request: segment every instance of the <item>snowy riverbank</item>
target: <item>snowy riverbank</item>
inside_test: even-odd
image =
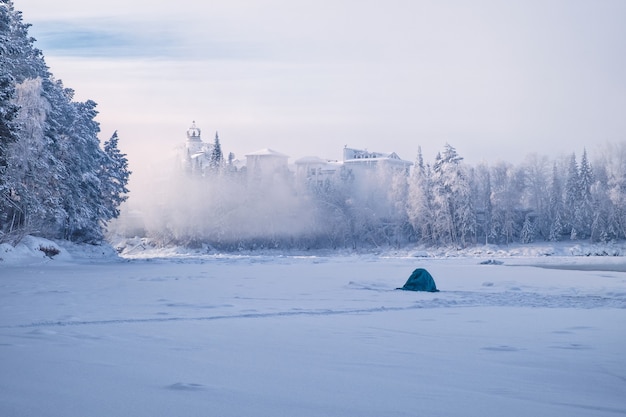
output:
[[[466,248],[434,247],[422,247],[395,249],[391,248],[352,250],[345,249],[308,251],[300,250],[271,250],[265,249],[224,253],[218,252],[207,247],[193,249],[178,246],[162,247],[155,245],[148,239],[137,238],[116,240],[112,244],[94,245],[80,245],[65,241],[53,241],[28,235],[15,247],[8,244],[0,244],[0,265],[16,265],[50,261],[63,262],[105,261],[145,259],[176,259],[236,257],[269,257],[310,256],[317,257],[362,256],[397,258],[419,258],[442,259],[454,258],[497,259],[505,260],[509,263],[515,263],[514,259],[521,259],[525,262],[555,264],[554,258],[568,258],[566,264],[588,264],[620,265],[626,256],[626,242],[609,243],[603,244],[574,241],[550,243],[499,245],[477,245]]]

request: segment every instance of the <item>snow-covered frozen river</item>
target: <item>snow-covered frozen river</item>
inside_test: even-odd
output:
[[[503,265],[483,265],[475,258],[440,259],[392,258],[369,256],[319,257],[211,256],[190,258],[135,259],[118,262],[72,261],[0,266],[0,416],[153,416],[496,416],[626,416],[626,278],[623,258],[585,260],[586,264],[563,258],[540,259],[545,268],[531,266],[533,258],[507,259]],[[396,291],[417,266],[430,270],[441,292],[423,293]]]

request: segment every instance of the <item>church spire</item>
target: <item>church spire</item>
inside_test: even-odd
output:
[[[201,129],[199,129],[196,125],[195,121],[193,121],[191,126],[187,131],[187,137],[188,141],[199,142],[201,142]]]

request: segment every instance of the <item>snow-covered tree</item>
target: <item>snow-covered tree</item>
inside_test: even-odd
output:
[[[464,246],[474,242],[476,227],[476,217],[472,206],[471,189],[466,170],[461,162],[463,158],[458,155],[455,148],[446,143],[443,153],[437,155],[433,169],[433,200],[435,213],[434,226],[434,231],[440,242]]]
[[[569,161],[565,186],[564,212],[565,216],[565,224],[570,234],[570,239],[577,239],[579,232],[582,232],[582,221],[580,208],[582,195],[580,187],[581,183],[580,181],[578,165],[576,159],[575,154],[572,154]]]
[[[59,237],[67,239],[91,242],[97,242],[103,238],[100,222],[100,180],[98,176],[103,155],[97,136],[100,128],[94,119],[97,113],[95,109],[96,104],[89,100],[83,103],[72,102],[73,90],[65,88],[60,81],[43,80],[43,96],[50,104],[50,110],[47,114],[45,135],[52,147],[54,155],[62,168],[59,178],[52,186],[60,192],[61,200],[60,204],[66,215],[59,227]]]
[[[354,217],[352,212],[354,206],[351,193],[354,182],[354,177],[351,171],[344,167],[332,178],[328,178],[320,184],[311,184],[310,192],[312,192],[311,203],[314,208],[315,216],[319,224],[318,232],[323,241],[322,246],[329,246],[334,249],[338,247],[357,246],[355,239],[356,234]]]
[[[19,126],[19,136],[17,141],[10,146],[9,166],[5,177],[12,183],[11,194],[12,204],[10,230],[15,231],[18,226],[19,234],[34,233],[47,237],[56,237],[57,226],[66,215],[60,204],[61,193],[56,184],[61,183],[63,167],[54,154],[49,142],[45,136],[46,116],[50,108],[49,104],[42,95],[42,78],[25,80],[16,86],[16,102],[20,109],[16,120]]]
[[[583,152],[579,169],[579,190],[580,194],[579,211],[579,234],[581,238],[587,238],[591,236],[591,232],[594,214],[594,204],[592,192],[592,187],[594,183],[592,168],[588,161],[586,149]]]
[[[498,243],[511,243],[517,240],[521,229],[524,216],[524,208],[522,202],[525,186],[525,178],[524,171],[520,169],[516,169],[511,163],[500,162],[493,167],[491,172],[492,198],[492,227]]]
[[[11,73],[10,63],[8,57],[14,47],[10,41],[11,19],[9,5],[5,2],[0,2],[0,9],[0,242],[4,240],[3,238],[12,228],[13,220],[11,214],[14,214],[14,207],[15,203],[11,197],[11,189],[15,184],[8,180],[7,174],[10,144],[17,140],[17,127],[15,123],[18,108],[13,101],[15,90],[15,81]]]
[[[547,157],[532,153],[527,156],[522,164],[522,168],[524,175],[525,184],[523,197],[521,203],[523,208],[532,214],[534,232],[536,236],[547,239],[549,235],[550,225],[548,210],[549,204],[549,169],[550,165]]]
[[[626,141],[623,142],[607,144],[606,148],[604,151],[602,161],[600,165],[605,167],[606,171],[607,183],[608,191],[612,206],[612,211],[610,219],[611,227],[615,232],[617,238],[626,238]]]
[[[526,244],[534,242],[535,238],[535,228],[534,224],[529,215],[527,215],[523,224],[520,234],[520,238],[521,242]]]
[[[7,166],[7,148],[9,144],[16,141],[17,137],[17,128],[15,123],[15,119],[18,111],[18,107],[13,100],[15,92],[15,83],[13,78],[9,73],[2,61],[0,61],[0,181]],[[3,46],[0,42],[0,57],[3,57]]]
[[[101,188],[103,211],[102,221],[106,221],[118,217],[120,213],[119,208],[122,203],[127,200],[129,191],[127,186],[131,172],[128,167],[128,161],[125,154],[120,151],[118,147],[119,138],[116,130],[108,141],[104,142],[104,152],[105,156],[101,166],[100,175],[102,186]]]
[[[407,211],[408,219],[419,240],[424,243],[433,243],[433,234],[432,229],[433,225],[432,188],[432,174],[430,166],[424,164],[421,147],[418,147],[418,154],[414,168],[408,182]]]
[[[557,165],[556,162],[553,166],[553,171],[550,189],[549,192],[549,201],[548,214],[550,227],[548,239],[551,241],[560,241],[562,237],[564,226],[562,217],[564,208],[563,199],[563,190]]]
[[[209,160],[209,168],[214,172],[218,171],[222,167],[223,163],[223,154],[221,149],[221,145],[219,139],[218,133],[216,132]]]
[[[491,175],[490,169],[486,164],[482,163],[477,166],[472,172],[473,173],[471,183],[472,185],[473,205],[476,211],[477,225],[477,237],[486,244],[496,241],[497,234],[493,226],[493,211],[492,198]]]
[[[609,182],[606,167],[599,165],[596,170],[595,179],[590,191],[593,204],[591,223],[590,238],[593,241],[607,242],[617,238],[618,232],[616,228],[616,212],[610,198]]]

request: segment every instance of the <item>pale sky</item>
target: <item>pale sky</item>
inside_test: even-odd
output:
[[[127,152],[132,166],[159,159],[185,140],[185,132],[194,119],[208,142],[218,130],[223,150],[243,160],[244,154],[268,147],[289,155],[291,161],[307,155],[340,160],[343,145],[382,152],[397,152],[403,159],[414,161],[420,144],[429,163],[448,141],[469,163],[506,161],[518,163],[530,152],[555,156],[593,150],[599,143],[626,141],[626,0],[481,0],[473,1],[431,0],[210,0],[145,1],[133,0],[14,0],[15,9],[20,10],[55,77],[76,91],[76,99],[97,101],[103,141],[118,129],[121,150]]]

